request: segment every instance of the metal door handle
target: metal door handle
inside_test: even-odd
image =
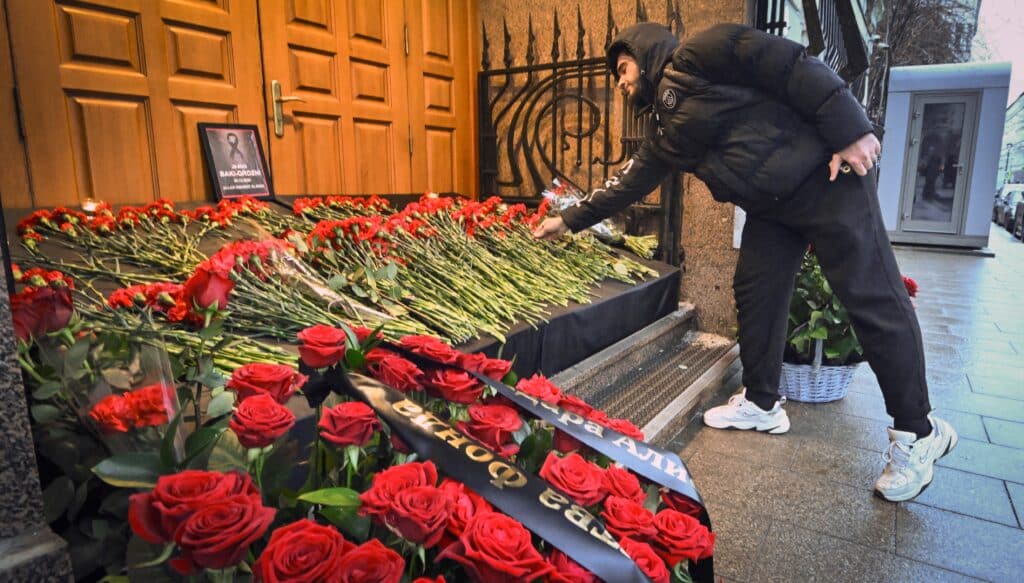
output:
[[[284,137],[284,123],[283,104],[289,102],[306,102],[303,98],[295,96],[281,96],[282,91],[280,83],[276,80],[272,80],[271,84],[273,105],[274,125],[275,135],[278,137]]]

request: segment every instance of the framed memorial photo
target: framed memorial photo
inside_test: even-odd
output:
[[[203,123],[199,123],[198,128],[209,175],[214,189],[216,200],[228,199],[246,196],[264,199],[273,199],[273,190],[266,159],[259,136],[259,131],[257,125]]]

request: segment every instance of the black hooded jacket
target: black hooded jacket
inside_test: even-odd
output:
[[[661,24],[645,23],[625,29],[609,47],[608,60],[613,72],[619,51],[627,49],[643,69],[639,104],[653,102],[656,126],[634,156],[603,186],[560,214],[568,228],[577,232],[629,206],[650,192],[672,171],[692,172],[708,186],[715,200],[734,203],[752,213],[762,212],[790,196],[813,171],[824,172],[832,154],[843,149],[873,130],[864,110],[837,75],[797,43],[741,25],[720,24],[691,37],[681,46]]]

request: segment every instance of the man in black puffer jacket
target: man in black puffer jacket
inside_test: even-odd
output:
[[[790,299],[803,252],[810,242],[834,291],[846,306],[867,358],[878,378],[893,425],[885,468],[874,489],[883,498],[897,502],[915,497],[932,481],[934,461],[955,447],[958,435],[948,423],[930,414],[920,327],[902,281],[880,214],[871,171],[881,150],[865,112],[840,78],[796,43],[740,25],[717,25],[680,44],[667,28],[651,22],[626,28],[609,47],[607,57],[621,93],[640,107],[653,107],[655,127],[634,156],[603,186],[557,217],[546,219],[533,234],[538,237],[556,237],[568,230],[579,231],[629,206],[653,190],[669,172],[688,171],[706,183],[716,200],[733,203],[748,211],[734,283],[745,390],[704,414],[704,422],[713,428],[752,429],[781,435],[791,427],[778,392]]]

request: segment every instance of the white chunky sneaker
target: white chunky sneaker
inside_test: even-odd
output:
[[[781,405],[786,401],[784,397],[775,403],[774,407],[769,411],[762,410],[753,402],[746,399],[745,390],[730,397],[727,404],[709,409],[704,413],[703,418],[705,425],[718,429],[733,428],[744,430],[750,430],[765,431],[771,434],[784,434],[790,429],[790,422],[787,414]]]
[[[910,500],[920,494],[932,481],[934,462],[951,451],[956,446],[958,439],[957,433],[948,422],[930,415],[928,417],[933,429],[928,436],[919,439],[914,432],[898,431],[888,427],[890,444],[883,456],[887,464],[875,485],[875,493],[882,498],[895,502]]]

